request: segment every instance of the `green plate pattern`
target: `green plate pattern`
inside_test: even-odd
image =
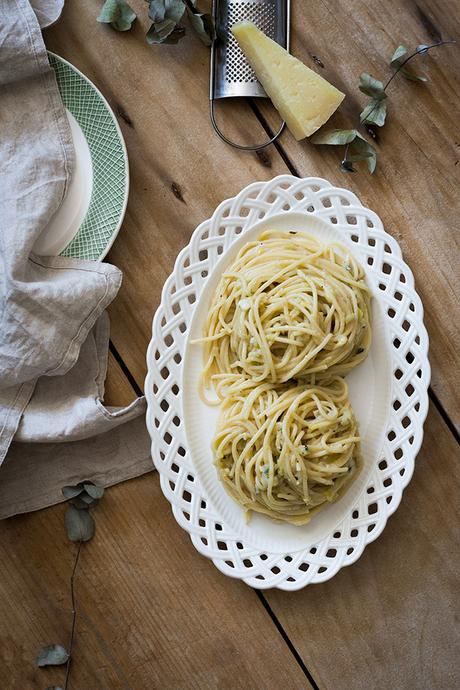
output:
[[[102,259],[108,251],[120,227],[124,214],[128,197],[129,175],[127,153],[120,129],[110,108],[103,96],[87,78],[69,63],[53,53],[48,53],[50,64],[54,68],[60,93],[65,106],[72,114],[78,123],[87,141],[92,161],[93,171],[93,188],[88,211],[76,235],[60,254],[63,256],[94,260]]]

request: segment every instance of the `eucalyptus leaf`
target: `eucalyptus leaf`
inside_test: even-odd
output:
[[[202,42],[207,46],[211,46],[216,36],[214,21],[212,15],[208,13],[194,13],[187,6],[187,13],[192,27],[195,31]]]
[[[76,497],[84,491],[84,487],[83,483],[79,483],[75,485],[67,485],[62,488],[62,492],[63,496],[67,499]]]
[[[371,97],[377,99],[383,99],[387,97],[384,91],[384,86],[381,81],[376,79],[364,71],[360,76],[359,81],[359,88],[362,92]]]
[[[184,27],[177,25],[173,31],[168,36],[162,43],[169,44],[177,44],[185,35],[186,31]]]
[[[390,61],[390,66],[394,67],[398,67],[403,60],[406,56],[408,51],[407,50],[407,49],[404,45],[400,45],[395,51]]]
[[[94,536],[95,528],[95,523],[90,513],[85,510],[78,510],[74,505],[69,505],[65,514],[65,525],[69,539],[74,542],[84,541],[89,541]]]
[[[101,499],[104,493],[104,488],[100,486],[96,485],[92,483],[84,483],[84,488],[86,492],[90,497],[94,499]]]
[[[381,127],[385,124],[387,105],[386,100],[371,99],[360,114],[360,121],[364,124],[374,124]]]
[[[148,0],[149,8],[148,15],[154,24],[162,23],[165,19],[169,19],[173,21],[177,24],[181,19],[185,11],[185,7],[184,0]]]
[[[166,5],[165,0],[150,0],[149,5],[148,16],[154,23],[163,21],[165,19]]]
[[[364,150],[362,153],[358,154],[348,155],[347,160],[351,162],[357,162],[365,160],[368,158],[372,157],[373,154],[369,151],[364,152]]]
[[[363,137],[358,133],[356,138],[353,142],[351,146],[351,156],[360,155],[366,159],[369,172],[372,173],[375,171],[377,162],[377,156],[375,148]]]
[[[324,144],[331,145],[345,145],[352,142],[358,134],[357,130],[354,129],[344,130],[335,129],[323,132],[320,131],[314,134],[310,139],[313,144],[318,145]]]
[[[77,497],[71,500],[72,505],[75,505],[79,509],[87,509],[93,507],[99,503],[99,499],[93,497],[88,494],[84,491]]]
[[[45,689],[48,690],[62,690],[64,689],[60,686],[49,686]]]
[[[416,74],[407,68],[401,66],[407,56],[407,49],[402,45],[396,49],[391,59],[390,65],[408,80],[416,82],[427,82],[428,80],[426,76]],[[422,54],[427,53],[428,45],[422,44],[417,47],[416,51]]]
[[[152,25],[146,35],[146,39],[149,44],[176,43],[185,35],[185,29],[182,27],[178,27],[175,21],[171,19],[166,19],[163,21]]]
[[[110,23],[112,27],[118,31],[126,31],[130,29],[137,16],[135,12],[125,0],[106,0],[97,19],[98,22],[103,23]]]
[[[165,14],[165,18],[173,20],[177,23],[181,20],[184,14],[185,10],[185,5],[183,0],[165,0],[165,5],[166,9]]]
[[[69,659],[69,655],[66,649],[61,644],[54,644],[43,647],[39,652],[36,659],[36,664],[38,667],[42,667],[54,665],[61,665],[66,663]]]
[[[401,68],[399,71],[407,80],[417,82],[427,82],[428,80],[427,76],[422,75],[418,75],[405,68]]]
[[[425,54],[428,52],[429,46],[425,44],[421,44],[417,46],[416,51],[420,54]]]

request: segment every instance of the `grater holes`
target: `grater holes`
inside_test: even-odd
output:
[[[236,40],[230,30],[233,25],[238,22],[244,20],[249,20],[270,37],[274,38],[275,32],[275,22],[276,18],[275,5],[271,3],[243,2],[230,2],[228,5],[228,15],[226,27],[227,44],[226,53],[225,80],[230,83],[239,82],[256,82],[257,79],[252,69],[248,63]]]

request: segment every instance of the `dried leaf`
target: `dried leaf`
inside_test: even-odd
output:
[[[176,44],[185,34],[185,30],[183,27],[177,26],[175,21],[170,19],[165,19],[164,21],[152,25],[146,35],[146,40],[150,45],[168,43]]]
[[[324,132],[320,131],[314,134],[310,139],[311,142],[316,145],[324,144],[331,145],[345,145],[352,142],[358,134],[356,129],[343,130],[335,129]]]
[[[69,658],[69,655],[66,649],[60,644],[52,644],[44,647],[40,650],[36,659],[36,665],[39,667],[43,667],[53,665],[61,665],[67,662]]]
[[[185,10],[185,5],[183,0],[166,0],[166,7],[165,18],[175,20],[177,24],[182,18],[184,14]]]
[[[428,80],[427,76],[422,75],[418,75],[405,68],[401,68],[399,71],[407,80],[417,82],[427,82]]]
[[[102,487],[89,482],[90,483],[84,483],[83,485],[86,492],[90,497],[94,499],[101,499],[104,493],[104,488]]]
[[[375,148],[371,144],[358,133],[356,138],[353,142],[351,149],[351,155],[360,155],[367,160],[367,164],[369,172],[372,173],[375,171],[377,162],[377,154]]]
[[[168,44],[172,44],[172,45],[176,44],[184,37],[186,32],[184,27],[177,25],[171,34],[169,34],[167,38],[162,43]]]
[[[84,541],[89,541],[94,536],[95,528],[95,523],[90,513],[86,510],[78,510],[74,505],[69,505],[65,514],[65,525],[69,539],[74,542]]]
[[[84,491],[84,487],[83,483],[79,483],[75,485],[67,485],[62,488],[62,492],[63,496],[67,499],[76,497]]]
[[[150,0],[149,5],[148,16],[154,23],[163,21],[165,19],[166,5],[165,0]]]
[[[371,97],[375,99],[383,99],[387,97],[384,91],[384,87],[381,81],[376,79],[364,71],[360,76],[359,81],[359,88],[362,92]]]
[[[392,57],[390,63],[392,67],[400,72],[402,76],[411,81],[418,82],[427,82],[428,80],[426,76],[422,75],[418,75],[414,73],[406,67],[401,67],[401,65],[407,57],[407,49],[402,45],[397,48]],[[422,54],[427,53],[428,45],[422,44],[417,47],[416,51]]]
[[[77,497],[71,500],[71,504],[75,506],[76,508],[81,509],[87,509],[93,507],[99,503],[99,499],[95,499],[87,494],[85,490]]]
[[[387,107],[386,99],[382,100],[375,99],[371,99],[361,113],[360,118],[361,123],[370,124],[374,124],[381,127],[385,124],[385,122]]]
[[[212,15],[208,13],[194,13],[187,6],[187,12],[190,23],[202,42],[207,46],[211,46],[216,36],[214,21]]]
[[[184,0],[149,0],[149,6],[148,15],[154,24],[161,23],[166,19],[170,19],[176,23],[180,21],[185,11],[185,7]]]
[[[372,157],[372,153],[368,151],[359,154],[349,155],[348,157],[348,161],[353,162],[357,162],[365,160],[368,158]]]
[[[394,67],[398,67],[399,65],[407,55],[407,49],[404,45],[400,45],[395,51],[390,61],[390,66]]]
[[[112,27],[118,31],[126,31],[131,29],[132,25],[135,20],[137,15],[125,0],[106,0],[97,19],[98,22],[105,23],[110,23]]]

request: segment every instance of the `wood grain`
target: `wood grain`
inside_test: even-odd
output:
[[[318,684],[321,690],[387,688],[398,690],[453,690],[460,686],[460,668],[458,662],[460,605],[458,599],[458,576],[460,557],[458,484],[460,480],[459,449],[436,410],[432,408],[427,421],[425,441],[418,457],[414,476],[395,515],[391,517],[383,534],[367,548],[358,563],[341,570],[331,581],[291,594],[272,590],[268,595],[268,601]]]
[[[110,406],[125,406],[131,403],[137,396],[136,390],[134,390],[113,354],[109,350],[107,374],[104,399],[105,405]]]
[[[387,231],[397,239],[415,276],[416,286],[424,304],[431,345],[432,387],[451,420],[460,428],[460,391],[458,375],[460,356],[456,343],[457,324],[460,319],[460,274],[458,261],[460,242],[458,187],[460,179],[460,138],[458,126],[460,119],[460,49],[458,45],[434,49],[427,58],[419,58],[415,68],[429,75],[430,80],[426,85],[415,84],[397,76],[390,85],[387,124],[378,132],[377,147],[379,159],[377,171],[371,177],[364,169],[355,175],[340,173],[339,164],[343,149],[336,147],[315,147],[307,141],[296,142],[288,132],[281,139],[281,148],[300,176],[316,175],[355,192],[363,203],[379,214]],[[293,3],[291,40],[293,53],[348,94],[341,109],[328,124],[329,128],[355,127],[366,98],[357,88],[359,74],[364,70],[384,80],[392,73],[387,63],[395,48],[403,42],[410,49],[421,43],[459,37],[460,22],[457,4],[449,0],[435,3],[381,2],[324,0],[320,3]],[[259,100],[258,105],[265,119],[275,127],[276,119],[270,106]],[[319,67],[313,56],[325,66]]]
[[[307,690],[311,686],[254,592],[241,582],[227,578],[196,552],[188,537],[175,523],[168,504],[162,496],[157,475],[152,474],[109,489],[94,513],[97,525],[96,538],[83,546],[76,584],[78,614],[77,633],[70,689],[128,690],[241,689],[253,688],[263,690],[284,687]],[[70,625],[68,582],[76,546],[67,542],[63,522],[64,506],[60,505],[37,513],[0,522],[0,556],[2,567],[0,582],[1,615],[0,620],[0,687],[16,690],[62,683],[63,669],[34,669],[33,663],[38,649],[45,644],[67,641]]]

